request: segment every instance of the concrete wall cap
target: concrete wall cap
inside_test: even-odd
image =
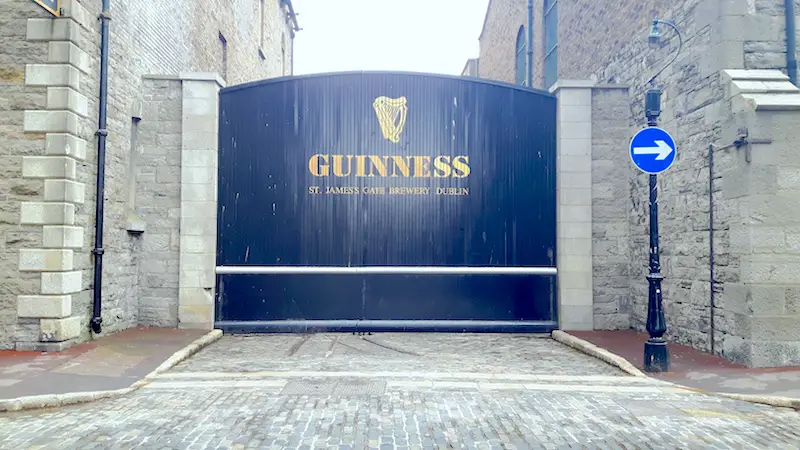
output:
[[[563,80],[558,80],[549,88],[549,92],[553,93],[560,89],[565,88],[591,88],[596,86],[598,84],[596,82],[589,80],[573,80],[565,79]]]
[[[733,80],[765,81],[778,81],[789,80],[789,77],[778,70],[757,70],[735,69],[727,69],[722,71],[724,77],[728,78],[728,81]]]
[[[598,84],[594,86],[593,85],[593,89],[622,89],[627,90],[631,88],[631,86],[626,84]]]
[[[209,72],[181,72],[178,77],[182,80],[205,81],[215,81],[221,87],[225,87],[226,83],[218,74]]]
[[[800,95],[794,94],[742,94],[743,98],[751,102],[754,106],[756,110],[800,110]]]

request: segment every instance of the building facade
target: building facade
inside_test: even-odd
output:
[[[677,25],[683,40],[678,58],[655,79],[655,85],[663,90],[660,126],[676,137],[677,161],[658,181],[664,305],[669,339],[753,366],[800,365],[800,207],[796,201],[800,161],[794,153],[800,134],[791,124],[800,120],[800,93],[795,86],[796,59],[786,32],[797,19],[783,0],[726,0],[634,1],[546,0],[533,2],[533,45],[525,39],[528,23],[527,1],[490,0],[480,40],[479,77],[521,84],[528,66],[526,47],[531,44],[532,87],[552,91],[561,98],[561,114],[571,114],[560,130],[560,221],[576,216],[583,227],[560,228],[560,236],[577,236],[591,243],[578,252],[558,250],[566,270],[579,253],[587,269],[574,277],[560,272],[560,283],[586,289],[561,289],[561,304],[589,307],[581,317],[562,311],[573,326],[582,329],[645,329],[648,298],[649,206],[648,176],[631,165],[628,146],[634,133],[645,126],[644,95],[650,78],[657,74],[679,50],[679,37],[668,25],[660,25],[661,45],[647,45],[653,18],[668,19]]]
[[[138,325],[210,328],[205,312],[211,308],[202,279],[214,276],[192,270],[192,251],[209,244],[190,234],[204,225],[202,210],[213,199],[216,161],[204,149],[202,139],[186,130],[207,132],[206,139],[216,139],[216,93],[221,86],[292,74],[294,32],[299,30],[291,0],[217,0],[189,7],[164,0],[140,2],[111,1],[105,12],[102,0],[0,0],[0,111],[0,159],[3,163],[0,200],[0,349],[60,350],[89,337],[93,315],[103,319],[95,331],[105,334]],[[104,14],[108,19],[107,127],[99,132],[102,26]],[[95,254],[102,257],[100,304],[95,306]],[[98,165],[103,168],[104,201],[98,214],[96,207]],[[106,142],[104,164],[98,164],[98,144],[101,134]],[[102,243],[95,240],[100,224],[96,217],[102,217]]]
[[[478,58],[474,58],[468,60],[463,69],[461,75],[463,76],[478,77]]]

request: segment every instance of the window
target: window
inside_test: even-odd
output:
[[[127,201],[127,232],[136,235],[144,233],[144,222],[138,219],[136,208],[137,180],[137,173],[140,157],[140,150],[138,144],[138,137],[140,117],[132,117],[131,121],[130,136],[130,151],[127,172],[127,192],[128,196]]]
[[[545,88],[548,88],[554,84],[558,77],[557,47],[558,33],[558,29],[557,0],[544,0],[544,16],[545,38],[544,66],[545,82]]]
[[[516,42],[515,72],[516,84],[526,85],[526,44],[525,27],[521,26],[518,31]]]
[[[227,46],[227,42],[223,34],[220,31],[219,35],[219,39],[221,46],[221,75],[223,79],[227,82],[227,71],[228,61]]]
[[[281,41],[282,63],[282,68],[281,75],[286,75],[286,48],[285,41],[286,43],[285,35],[285,31],[281,36]]]

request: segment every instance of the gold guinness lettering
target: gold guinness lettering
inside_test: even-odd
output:
[[[393,166],[395,170],[392,172],[392,176],[394,177],[398,176],[396,171],[398,168],[404,177],[409,177],[410,171],[410,164],[406,157],[396,156],[392,156],[391,158],[394,164]]]
[[[313,155],[309,160],[309,170],[312,175],[318,177],[325,177],[329,176],[329,172],[330,168],[328,164],[328,155]]]
[[[380,176],[385,177],[386,175],[386,157],[374,156],[368,156],[369,160],[372,164],[372,168],[378,170]],[[374,170],[371,170],[369,176],[374,178]]]
[[[469,164],[467,156],[456,156],[453,160],[452,164],[454,171],[453,177],[458,178],[465,178],[469,176],[471,170]],[[454,172],[459,170],[460,174]]]
[[[333,155],[333,172],[335,176],[340,177],[344,177],[349,176],[351,170],[350,166],[350,162],[352,158],[352,155]],[[347,157],[347,169],[345,173],[343,165],[343,159]]]
[[[336,177],[375,177],[454,178],[466,178],[470,175],[469,157],[462,155],[453,157],[442,155],[434,157],[428,156],[390,156],[368,155],[335,155],[315,154],[309,160],[308,165],[310,173],[316,177],[327,177],[332,175]]]

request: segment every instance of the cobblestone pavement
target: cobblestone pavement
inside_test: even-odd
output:
[[[197,356],[175,368],[176,371],[206,372],[211,371],[237,372],[241,371],[288,370],[341,371],[398,371],[551,374],[577,375],[585,374],[628,375],[618,369],[550,339],[530,335],[381,333],[370,335],[356,336],[348,334],[225,336],[216,344],[201,351]]]
[[[479,366],[484,342],[461,355],[466,362],[450,370],[440,370],[436,364],[421,365],[415,355],[396,356],[384,353],[364,371],[360,365],[369,358],[354,357],[355,365],[347,365],[344,358],[331,366],[341,370],[330,370],[322,360],[334,358],[333,354],[304,358],[303,345],[331,336],[316,336],[299,347],[289,342],[290,364],[266,359],[288,355],[263,342],[288,339],[280,336],[269,338],[225,338],[183,365],[128,396],[55,410],[0,414],[0,449],[49,448],[81,449],[104,448],[223,448],[386,449],[393,448],[566,449],[686,449],[721,448],[800,449],[800,414],[794,411],[713,397],[682,390],[657,380],[624,376],[575,355],[553,341],[537,339],[510,341],[494,337],[499,348],[514,347],[515,351],[534,358],[538,350],[548,359],[526,374],[522,370],[473,372]],[[213,366],[217,358],[244,365],[250,370],[232,371],[228,365]],[[517,358],[498,354],[496,359],[507,367],[516,367]],[[460,337],[436,337],[461,350]],[[547,364],[566,364],[569,369],[548,370]],[[415,347],[420,355],[435,345]],[[357,336],[338,337],[349,344]],[[577,374],[551,373],[579,369]],[[408,367],[396,362],[407,357]],[[242,350],[243,341],[253,349]]]

